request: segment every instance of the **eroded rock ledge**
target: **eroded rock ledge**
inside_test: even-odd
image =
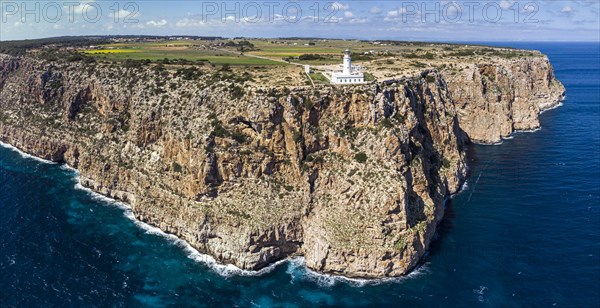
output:
[[[304,254],[307,266],[314,270],[353,277],[379,277],[404,275],[414,267],[427,249],[444,212],[443,199],[458,190],[466,175],[464,144],[471,141],[494,144],[517,129],[532,129],[539,126],[538,113],[557,104],[565,90],[555,78],[550,64],[544,56],[512,60],[502,59],[481,63],[447,77],[431,69],[411,78],[353,87],[245,88],[243,95],[231,91],[231,81],[217,81],[210,72],[195,80],[188,80],[172,71],[154,67],[125,68],[107,64],[49,63],[33,59],[0,56],[0,140],[38,157],[68,164],[80,171],[83,185],[103,194],[130,203],[136,218],[183,238],[200,251],[244,269],[258,269],[290,255]]]

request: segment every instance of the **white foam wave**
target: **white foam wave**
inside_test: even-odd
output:
[[[165,239],[181,249],[186,253],[187,257],[195,261],[203,264],[209,267],[214,272],[224,277],[239,276],[260,276],[268,273],[287,260],[281,260],[270,265],[258,271],[244,270],[232,264],[222,264],[209,255],[201,253],[190,245],[189,243],[172,234],[169,234],[156,227],[150,225],[136,219],[129,208],[125,211],[124,216],[133,221],[137,227],[141,228],[148,234],[159,236]]]
[[[561,107],[564,105],[563,102],[566,98],[566,96],[564,96],[559,103],[553,106],[543,110],[541,110],[539,114],[543,114],[545,112]]]
[[[500,141],[493,143],[485,143],[481,145],[488,145],[493,146],[502,145],[504,142],[505,141],[501,139]]]
[[[89,194],[90,198],[94,200],[98,201],[115,206],[121,209],[131,211],[131,209],[129,205],[114,199],[105,196],[101,194],[97,193],[90,189],[81,185],[80,181],[78,176],[76,176],[76,184],[74,185],[75,189],[79,190],[84,191]]]
[[[539,131],[543,128],[539,127],[537,128],[536,128],[528,130],[516,130],[515,133],[531,133]]]
[[[166,233],[159,228],[152,226],[135,218],[131,208],[128,204],[109,198],[81,185],[77,171],[75,188],[86,192],[94,199],[121,208],[124,216],[129,219],[139,228],[143,230],[148,234],[159,236],[170,242],[181,249],[186,253],[187,257],[197,262],[202,263],[210,268],[214,272],[224,277],[239,276],[260,276],[270,272],[287,260],[282,260],[274,263],[266,267],[256,271],[244,270],[232,264],[222,264],[209,255],[200,253],[187,242],[181,239],[175,235]]]
[[[458,192],[466,190],[469,188],[469,184],[468,180],[465,180],[465,181],[460,191]]]
[[[502,141],[492,144],[493,145],[500,145],[505,141],[514,139],[516,135],[527,133],[533,133],[541,130],[543,128],[539,127],[537,128],[536,128],[528,130],[517,130],[513,131],[510,135],[501,137]]]
[[[0,146],[11,150],[18,153],[21,156],[26,159],[32,159],[39,162],[47,164],[55,164],[57,163],[51,161],[40,158],[24,152],[17,148],[7,143],[0,141]]]
[[[450,196],[451,199],[458,195],[459,194],[469,189],[469,185],[468,180],[465,180],[461,187],[460,187],[458,191]]]
[[[302,257],[295,257],[288,260],[288,267],[286,271],[292,278],[292,280],[299,279],[310,281],[315,283],[321,287],[331,287],[339,283],[343,283],[348,284],[354,287],[360,287],[392,283],[397,283],[420,276],[426,273],[426,265],[418,267],[405,276],[375,279],[366,279],[352,278],[315,272],[305,266],[305,259]]]
[[[61,164],[59,168],[64,170],[74,172],[78,174],[79,174],[79,171],[76,169],[66,164]]]
[[[504,140],[509,140],[514,139],[514,138],[516,134],[525,133],[532,133],[540,131],[542,128],[541,126],[536,128],[527,130],[516,130],[512,133],[510,135],[501,137],[501,141],[495,143],[485,144],[483,145],[502,145]],[[558,108],[564,105],[562,100],[566,99],[566,95],[558,104],[554,105],[553,106],[546,109],[540,110],[539,114],[545,113],[544,112]]]

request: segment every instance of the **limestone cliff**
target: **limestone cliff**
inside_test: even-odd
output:
[[[258,269],[290,255],[304,254],[307,266],[318,271],[354,277],[400,276],[413,269],[426,250],[444,213],[443,199],[458,190],[466,175],[464,145],[470,140],[492,143],[516,130],[538,127],[537,113],[557,103],[564,91],[546,58],[506,60],[485,64],[449,77],[430,69],[415,77],[351,87],[241,88],[243,73],[197,69],[193,79],[179,69],[156,66],[124,67],[113,64],[51,63],[33,59],[0,56],[0,139],[38,157],[69,164],[81,172],[82,184],[100,193],[130,203],[136,218],[183,238],[200,251],[244,269]]]
[[[483,63],[464,70],[455,75],[451,75],[448,82],[450,91],[459,111],[459,120],[462,128],[472,141],[482,143],[497,143],[517,130],[531,130],[539,128],[540,124],[538,118],[539,113],[558,104],[564,94],[565,90],[561,83],[556,79],[551,65],[546,57],[532,57],[527,59],[511,60],[501,59],[493,63]]]

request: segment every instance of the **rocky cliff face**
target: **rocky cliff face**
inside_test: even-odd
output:
[[[458,190],[467,173],[463,147],[467,141],[495,142],[515,129],[530,129],[538,126],[537,113],[557,103],[565,89],[555,79],[547,59],[526,59],[484,64],[449,78],[431,70],[412,78],[354,87],[246,88],[240,96],[231,80],[236,80],[236,72],[200,71],[193,80],[172,68],[152,67],[125,68],[112,64],[48,63],[31,59],[0,56],[0,139],[38,157],[69,164],[80,171],[83,186],[130,204],[137,218],[178,236],[203,252],[244,269],[258,269],[290,255],[304,254],[307,266],[318,271],[356,277],[400,276],[414,268],[428,246],[444,213],[443,199]]]
[[[565,90],[561,83],[556,79],[551,65],[546,57],[532,57],[518,60],[510,60],[500,59],[493,63],[478,64],[455,75],[450,76],[449,85],[450,91],[459,111],[459,119],[461,126],[472,141],[482,143],[497,143],[517,130],[532,130],[540,127],[538,116],[541,111],[551,108],[560,102]]]

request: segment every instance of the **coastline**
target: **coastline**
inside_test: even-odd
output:
[[[62,169],[67,170],[72,172],[76,181],[74,188],[85,192],[93,199],[104,202],[108,206],[115,206],[123,211],[123,216],[133,222],[139,228],[143,230],[147,233],[159,236],[172,243],[185,252],[187,257],[195,262],[202,263],[215,273],[225,278],[236,276],[257,277],[262,276],[271,272],[283,264],[288,263],[287,273],[294,277],[293,269],[299,269],[305,274],[307,279],[314,281],[321,286],[332,286],[339,282],[347,283],[352,286],[359,287],[370,285],[377,285],[385,283],[397,283],[421,275],[426,265],[420,263],[405,276],[369,279],[363,278],[355,278],[316,272],[307,267],[303,256],[291,256],[277,261],[267,266],[255,271],[242,269],[232,264],[219,263],[216,259],[209,255],[201,253],[186,241],[173,234],[168,233],[157,227],[148,224],[136,218],[130,205],[126,203],[101,194],[89,188],[82,185],[79,171],[65,163],[59,163],[37,157],[26,152],[8,143],[0,141],[0,147],[10,150],[17,153],[24,159],[31,159],[41,163],[58,166]],[[451,196],[457,195],[463,190],[461,185],[461,190]]]
[[[523,130],[517,129],[508,135],[499,137],[502,139],[499,142],[489,143],[477,141],[473,141],[474,144],[490,146],[502,145],[505,140],[513,140],[516,135],[524,133],[534,133],[542,130],[541,123],[538,127],[531,129],[527,129]],[[564,102],[568,96],[564,95],[553,103],[549,103],[547,108],[541,109],[540,110],[537,115],[538,117],[544,113],[548,111],[556,109],[564,106]]]
[[[65,163],[58,163],[32,155],[10,144],[0,140],[0,146],[16,152],[26,159],[32,159],[42,163],[57,165],[66,170],[73,172],[76,182],[74,188],[88,193],[90,197],[121,209],[124,217],[134,222],[137,227],[149,234],[157,235],[174,244],[184,251],[189,259],[204,264],[212,271],[225,278],[235,276],[261,276],[269,273],[284,263],[289,263],[287,273],[290,267],[301,268],[309,279],[316,281],[319,285],[330,286],[338,282],[342,282],[359,287],[378,284],[399,282],[412,277],[420,275],[425,265],[420,260],[406,275],[395,277],[371,278],[356,278],[317,272],[307,267],[303,256],[292,255],[274,262],[258,270],[248,270],[242,269],[232,264],[219,263],[213,256],[201,253],[187,242],[174,234],[165,231],[136,218],[130,205],[125,202],[109,197],[83,185],[79,171]],[[448,201],[469,188],[468,181],[471,176],[467,176],[459,185],[459,190],[445,197],[442,206],[445,208]],[[507,137],[502,137],[502,141],[491,144],[472,142],[481,145],[500,145],[506,140],[513,139],[518,133],[533,133],[541,130],[541,126],[531,130],[516,130]],[[567,96],[564,96],[548,108],[541,110],[538,114],[561,107]],[[467,175],[470,169],[466,161]]]
[[[25,159],[32,159],[42,163],[60,166],[60,168],[73,172],[76,180],[75,189],[85,191],[93,199],[101,201],[111,206],[116,206],[123,211],[124,217],[134,222],[135,225],[149,234],[153,234],[161,237],[173,243],[185,252],[187,257],[192,260],[206,265],[210,270],[225,278],[235,276],[254,276],[258,277],[269,273],[285,263],[289,263],[290,268],[297,268],[301,267],[308,279],[316,281],[319,284],[325,286],[331,286],[338,282],[343,282],[358,287],[369,285],[376,285],[384,283],[393,283],[402,281],[422,274],[421,270],[424,269],[424,265],[419,265],[408,274],[404,276],[369,279],[352,278],[348,277],[316,272],[305,266],[304,257],[300,256],[293,256],[279,260],[257,271],[247,270],[242,269],[232,264],[224,264],[217,261],[210,255],[201,253],[190,245],[189,243],[173,234],[168,233],[160,229],[135,218],[131,209],[131,206],[123,202],[101,194],[81,184],[79,172],[78,170],[66,164],[57,163],[34,156],[21,150],[10,144],[0,141],[0,147],[16,152]],[[286,272],[293,276],[289,269]]]

